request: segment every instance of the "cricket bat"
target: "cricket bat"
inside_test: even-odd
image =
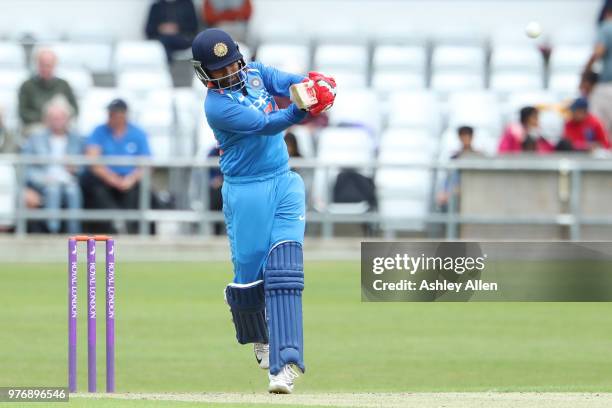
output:
[[[312,81],[307,82],[303,82],[298,84],[291,85],[290,90],[290,97],[291,101],[297,105],[299,109],[303,110],[307,110],[318,102],[315,91]]]

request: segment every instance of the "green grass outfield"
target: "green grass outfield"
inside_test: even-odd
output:
[[[612,303],[360,303],[359,264],[347,262],[311,262],[306,265],[306,289],[304,293],[306,373],[296,386],[297,393],[352,392],[463,392],[489,391],[611,392]],[[117,272],[116,384],[118,392],[165,393],[237,392],[262,393],[267,385],[266,373],[256,367],[251,347],[236,344],[229,313],[223,301],[222,290],[231,277],[229,263],[121,263],[120,257]],[[0,264],[0,386],[64,386],[67,382],[67,273],[65,264],[25,264]],[[86,390],[85,266],[81,264],[79,279],[79,391]],[[98,389],[104,390],[104,324],[103,269],[100,263],[98,270]],[[189,402],[90,400],[76,397],[70,405],[102,407],[189,406]]]

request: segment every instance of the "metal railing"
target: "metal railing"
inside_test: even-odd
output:
[[[95,159],[79,156],[56,159],[34,156],[5,154],[0,156],[0,164],[15,166],[17,177],[17,204],[13,214],[0,214],[0,220],[13,222],[18,235],[26,234],[27,220],[61,219],[138,221],[140,236],[148,234],[148,222],[165,221],[199,224],[199,233],[206,235],[211,234],[213,223],[223,221],[223,213],[209,210],[208,179],[208,170],[218,167],[218,158],[201,159],[179,158],[166,160],[140,157],[102,157]],[[557,214],[536,216],[509,216],[467,215],[458,213],[455,195],[451,194],[447,213],[430,211],[425,217],[395,216],[391,217],[376,211],[359,214],[334,214],[326,204],[320,211],[309,210],[306,215],[307,223],[321,225],[321,235],[326,238],[333,237],[335,224],[354,224],[392,222],[423,222],[429,224],[440,224],[446,226],[446,239],[458,238],[458,226],[464,223],[475,224],[522,225],[553,225],[569,227],[570,239],[580,240],[580,226],[585,225],[612,225],[612,216],[585,216],[580,213],[580,198],[583,172],[612,172],[612,160],[564,156],[543,158],[539,156],[517,158],[475,159],[452,160],[447,162],[393,164],[376,161],[351,163],[350,168],[374,171],[380,168],[431,170],[433,174],[443,171],[463,170],[484,171],[530,171],[555,172],[567,179],[570,186],[568,199],[569,207],[567,212]],[[134,210],[104,210],[98,209],[66,210],[30,209],[24,208],[23,192],[26,185],[25,172],[26,165],[43,165],[55,164],[81,166],[98,164],[107,165],[132,165],[144,169],[140,187],[139,208]],[[149,192],[152,185],[152,173],[154,169],[170,169],[203,170],[201,183],[204,187],[200,209],[187,208],[168,210],[152,210]],[[349,166],[332,162],[312,159],[292,159],[289,164],[295,169],[323,172],[325,180],[329,180],[331,172]],[[332,183],[328,183],[328,188],[324,195],[327,204],[332,196]],[[178,188],[187,195],[188,181]]]

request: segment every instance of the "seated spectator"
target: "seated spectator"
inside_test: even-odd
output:
[[[69,102],[73,110],[75,115],[78,114],[78,107],[73,91],[68,82],[55,76],[55,69],[57,61],[56,55],[50,50],[42,49],[36,54],[37,62],[37,73],[32,77],[24,82],[19,89],[19,115],[24,127],[24,133],[29,135],[42,127],[41,124],[43,117],[43,107],[52,99],[58,95],[63,95]]]
[[[134,166],[102,165],[93,165],[84,174],[81,182],[84,193],[85,208],[108,209],[137,209],[139,205],[139,183],[143,174],[142,170]],[[128,107],[125,101],[116,98],[108,106],[108,123],[96,127],[86,142],[85,154],[91,158],[103,156],[151,156],[147,136],[144,131],[129,122],[127,116]],[[115,232],[109,222],[91,226],[94,232]],[[127,232],[134,234],[137,230],[138,222],[127,222]]]
[[[229,33],[236,41],[245,42],[248,29],[248,23],[252,13],[252,5],[251,0],[204,0],[203,4],[202,17],[204,24],[209,28],[215,27],[220,28]]]
[[[520,109],[520,123],[512,123],[507,126],[502,136],[498,150],[500,154],[509,153],[528,152],[547,153],[554,151],[554,146],[541,135],[539,128],[539,117],[538,110],[534,107],[529,106]]]
[[[54,159],[61,159],[69,155],[82,155],[82,145],[80,137],[69,130],[71,115],[70,105],[63,99],[52,100],[46,108],[44,116],[46,128],[40,133],[31,135],[22,149],[23,154]],[[31,164],[26,167],[26,180],[28,186],[41,194],[43,208],[56,211],[64,206],[71,210],[78,210],[82,208],[82,197],[77,176],[78,169],[73,166],[67,166],[59,164]],[[57,233],[61,231],[61,221],[57,219],[50,219],[45,222],[49,233]],[[81,231],[81,226],[79,220],[67,220],[66,225],[66,232],[75,234]]]
[[[177,51],[189,48],[198,30],[198,23],[194,6],[192,0],[157,0],[151,6],[148,16],[145,30],[147,38],[153,40],[159,40],[165,48],[167,56],[168,62],[172,62],[172,54]]]
[[[460,179],[460,173],[457,171],[451,171],[445,181],[441,191],[438,192],[436,201],[442,211],[446,211],[450,197],[453,195],[457,197],[459,196]],[[462,126],[457,129],[458,137],[461,143],[461,148],[451,156],[451,159],[457,159],[461,157],[465,158],[469,156],[479,157],[483,155],[474,149],[472,144],[474,133],[474,129],[469,126]]]
[[[571,115],[569,120],[565,123],[564,134],[564,138],[571,142],[573,150],[585,150],[590,151],[597,147],[607,149],[609,149],[610,145],[607,132],[602,123],[599,119],[588,111],[588,101],[584,98],[578,98],[570,106]]]

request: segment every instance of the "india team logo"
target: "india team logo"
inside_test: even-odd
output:
[[[228,50],[227,46],[225,43],[219,42],[220,43],[216,43],[213,49],[214,54],[218,57],[223,57],[227,54]]]
[[[257,89],[261,87],[262,85],[262,84],[260,79],[255,77],[251,81],[251,85],[252,87]]]

